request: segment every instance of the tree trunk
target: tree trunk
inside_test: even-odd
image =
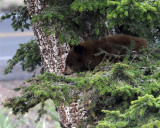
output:
[[[42,61],[45,71],[52,73],[61,74],[64,69],[65,65],[65,59],[70,48],[68,44],[59,45],[58,40],[55,36],[47,36],[42,30],[41,25],[40,27],[40,22],[37,22],[32,24],[32,27],[34,34],[36,37],[40,51]],[[87,108],[80,106],[79,103],[73,103],[68,107],[66,107],[62,105],[60,109],[57,110],[59,114],[59,120],[62,128],[75,128],[77,127],[79,123],[78,120],[84,119],[84,116]],[[33,15],[36,15],[41,14],[46,5],[45,4],[43,0],[25,0],[25,3],[28,9],[29,14],[31,19],[32,19]]]
[[[52,73],[55,72],[53,73],[61,74],[64,69],[65,63],[65,59],[69,50],[69,45],[67,44],[60,45],[58,42],[57,38],[54,36],[48,36],[43,32],[41,26],[40,28],[40,24],[42,21],[41,22],[37,22],[32,24],[33,31],[35,36],[36,36],[38,44],[40,51],[42,61],[45,71]],[[46,5],[45,6],[45,2],[42,0],[25,0],[25,2],[29,12],[29,14],[32,20],[33,15],[41,14]]]

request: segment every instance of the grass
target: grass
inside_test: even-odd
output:
[[[29,113],[28,113],[23,116],[18,117],[13,115],[11,111],[11,110],[4,108],[1,105],[0,108],[0,128],[60,128],[60,125],[58,121],[58,115],[55,109],[53,102],[50,100],[48,100],[46,109],[48,112],[47,114],[43,115],[40,121],[36,123],[35,121],[37,117],[37,109],[40,108],[40,105],[38,105],[34,108],[29,111]]]

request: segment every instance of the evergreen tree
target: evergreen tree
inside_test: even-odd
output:
[[[50,72],[29,80],[30,86],[14,89],[17,91],[22,90],[22,95],[21,96],[8,99],[3,105],[12,109],[14,114],[24,114],[31,108],[42,102],[42,107],[39,111],[39,119],[45,111],[44,107],[46,99],[52,99],[60,114],[60,120],[62,127],[97,127],[103,128],[112,127],[123,127],[127,128],[132,127],[159,127],[159,114],[160,72],[159,62],[160,58],[160,46],[158,41],[160,40],[160,1],[158,0],[151,1],[147,0],[113,0],[91,0],[93,1],[85,0],[81,1],[77,0],[71,0],[63,1],[57,0],[51,1],[47,0],[41,1],[26,1],[26,7],[21,7],[18,11],[9,13],[1,17],[1,19],[12,18],[13,22],[12,26],[17,30],[27,28],[31,25],[25,21],[29,18],[33,27],[34,32],[37,38],[37,43],[40,50],[41,60],[46,71]],[[60,45],[58,44],[66,42],[71,45],[75,45],[81,40],[93,40],[98,39],[104,36],[106,33],[114,28],[116,32],[144,37],[152,42],[145,51],[142,51],[142,55],[135,53],[133,59],[129,60],[130,56],[126,56],[123,62],[114,64],[107,62],[100,65],[92,72],[80,73],[75,77],[66,77],[59,75],[53,74],[53,72],[58,73],[62,72],[64,68],[64,62],[66,55],[65,48],[66,44]],[[23,69],[31,71],[40,63],[40,58],[35,51],[35,59],[33,56],[34,63],[30,62],[30,59],[27,59],[37,46],[33,45],[32,49],[27,49],[28,44],[22,45],[18,52],[10,62],[10,66],[6,69],[6,73],[10,72],[12,68],[18,61],[22,61]],[[69,117],[63,108],[64,106],[70,105],[69,110],[72,109]],[[20,57],[19,52],[25,53],[29,51],[28,55]],[[71,118],[67,120],[67,118],[61,115],[64,115]],[[74,102],[78,102],[78,106],[75,106]],[[157,43],[155,43],[155,38],[157,39]],[[82,107],[85,109],[78,109]]]

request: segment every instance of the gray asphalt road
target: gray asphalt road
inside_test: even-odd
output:
[[[23,80],[30,78],[32,74],[31,73],[23,72],[21,69],[20,65],[16,65],[16,66],[13,71],[13,73],[7,75],[3,75],[3,71],[7,65],[7,60],[12,58],[12,56],[17,52],[15,51],[19,48],[19,44],[21,43],[25,43],[29,41],[30,39],[35,38],[33,35],[32,30],[27,30],[24,32],[23,33],[19,31],[15,33],[11,26],[11,20],[6,20],[2,22],[0,22],[0,81],[9,80]],[[0,17],[2,14],[3,13],[0,13]]]
[[[30,78],[33,74],[34,73],[30,73],[22,71],[21,66],[19,64],[15,66],[12,72],[13,73],[10,73],[6,75],[3,74],[4,69],[6,68],[7,64],[6,60],[0,60],[0,81],[4,81],[17,80],[26,80]]]

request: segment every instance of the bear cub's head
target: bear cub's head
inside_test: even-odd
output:
[[[85,56],[86,51],[84,47],[81,45],[76,45],[78,46],[73,46],[70,50],[67,57],[65,62],[66,64],[65,71],[64,69],[64,74],[68,75],[73,73],[75,72],[79,72],[85,70],[85,66],[86,68],[84,61],[86,59]]]

